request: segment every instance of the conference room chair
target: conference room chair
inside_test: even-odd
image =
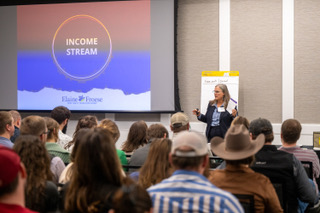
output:
[[[309,161],[301,161],[302,164],[305,169],[306,172],[309,178],[313,180],[313,163]]]
[[[288,205],[286,195],[286,187],[284,180],[278,179],[270,179],[270,180],[274,187],[277,194],[282,208],[283,208],[284,212],[285,213],[289,213],[288,210]]]
[[[126,175],[128,175],[133,172],[138,171],[141,167],[142,166],[128,165],[122,165],[122,168],[126,171]]]
[[[211,157],[209,157],[209,159],[210,169],[214,169],[218,167],[224,160],[222,158],[215,156]]]

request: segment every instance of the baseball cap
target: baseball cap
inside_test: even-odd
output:
[[[249,132],[253,134],[254,135],[258,135],[262,133],[265,135],[267,135],[273,133],[273,129],[272,125],[269,120],[263,118],[259,118],[254,120],[249,124]]]
[[[184,126],[188,124],[189,123],[189,119],[187,115],[181,112],[176,112],[178,113],[173,114],[171,117],[170,121],[172,126],[175,126],[180,124],[180,126]]]
[[[203,156],[207,154],[208,153],[207,140],[205,136],[201,134],[196,132],[182,131],[174,139],[172,144],[171,153],[176,156],[181,157],[192,157]],[[182,151],[181,149],[182,147],[186,147],[190,148],[190,151]]]
[[[6,147],[0,145],[0,188],[4,187],[11,183],[16,178],[21,167],[20,162],[20,158],[13,150]]]

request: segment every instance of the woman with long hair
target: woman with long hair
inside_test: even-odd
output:
[[[194,115],[196,115],[198,120],[203,122],[207,124],[206,131],[206,136],[209,143],[213,137],[218,136],[224,138],[225,135],[230,126],[232,121],[237,115],[237,109],[232,109],[231,113],[227,109],[231,98],[227,86],[224,84],[217,84],[214,89],[214,99],[209,102],[206,113],[202,115],[198,108],[192,111]]]
[[[26,206],[32,210],[40,212],[53,212],[57,210],[58,204],[58,193],[56,185],[52,181],[52,174],[50,170],[50,160],[49,155],[43,143],[39,137],[31,135],[20,135],[16,140],[13,149],[20,157],[26,168],[27,174],[27,184],[25,189],[26,199]]]
[[[51,154],[53,156],[57,156],[61,158],[63,160],[64,164],[66,164],[70,163],[70,153],[66,150],[61,147],[57,143],[59,136],[58,137],[59,129],[59,125],[57,121],[52,118],[48,117],[44,117],[44,119],[46,123],[48,131],[46,144],[45,145],[50,155]]]
[[[137,149],[143,146],[147,143],[147,139],[146,137],[148,125],[144,122],[146,121],[141,120],[140,121],[134,122],[131,126],[128,133],[127,139],[123,144],[121,148],[127,154],[131,154]]]
[[[66,150],[61,147],[57,142],[59,137],[59,125],[57,121],[56,121],[52,118],[48,117],[44,117],[45,122],[47,126],[48,131],[45,146],[49,154],[50,160],[51,158],[51,163],[50,168],[53,175],[52,178],[54,183],[58,184],[60,176],[65,168],[65,164],[66,166],[70,161],[70,153]]]
[[[111,134],[100,128],[95,128],[87,131],[80,139],[73,165],[73,173],[69,183],[66,187],[66,192],[64,206],[65,212],[81,212],[85,213],[100,212],[107,212],[112,206],[112,197],[114,192],[123,184],[124,180],[121,167],[120,162],[117,156],[115,148]]]
[[[114,143],[115,145],[120,136],[120,132],[118,127],[116,123],[113,121],[109,119],[103,119],[98,126],[98,127],[102,128],[106,130],[111,134]],[[124,151],[117,149],[116,150],[116,151],[121,163],[121,165],[128,165],[128,162],[125,154]]]
[[[80,140],[90,129],[87,128],[79,129],[79,130],[74,136],[72,141],[74,145],[70,156],[70,160],[71,162],[65,168],[62,172],[60,176],[59,181],[60,184],[64,184],[70,181],[73,171],[73,164],[75,157],[77,151],[79,146]]]
[[[146,160],[144,164],[139,171],[139,175],[138,184],[144,188],[145,189],[160,182],[164,179],[169,177],[172,173],[173,172],[172,168],[168,159],[168,156],[171,150],[172,141],[169,139],[165,139],[161,138],[163,139],[156,139],[151,143],[149,152]]]

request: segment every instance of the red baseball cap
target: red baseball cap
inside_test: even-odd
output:
[[[17,153],[16,153],[11,149],[8,148],[1,145],[0,146],[0,188],[7,186],[9,184],[16,178],[21,167],[20,162],[20,158]]]

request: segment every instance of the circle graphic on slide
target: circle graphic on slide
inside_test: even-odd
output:
[[[61,73],[72,80],[83,81],[92,80],[102,74],[110,62],[112,53],[112,44],[110,35],[107,29],[101,21],[89,15],[76,15],[69,18],[62,23],[56,31],[52,43],[52,56],[55,63]]]

